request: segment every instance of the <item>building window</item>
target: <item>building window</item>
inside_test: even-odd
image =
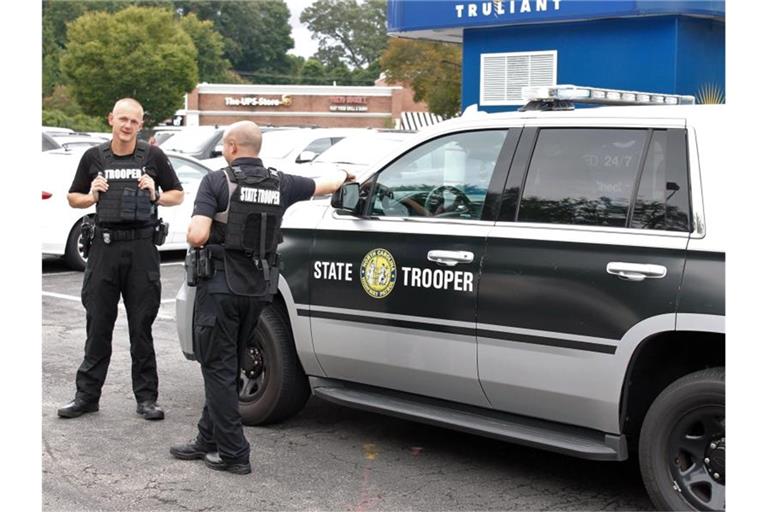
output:
[[[521,105],[526,102],[522,97],[522,88],[528,86],[547,86],[556,85],[557,51],[551,51],[507,53],[493,53],[481,54],[480,81],[480,105],[486,106]]]

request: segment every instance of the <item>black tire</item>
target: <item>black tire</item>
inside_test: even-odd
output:
[[[82,256],[81,225],[82,219],[77,221],[72,228],[67,239],[64,256],[63,257],[65,263],[73,270],[82,271],[85,269],[87,259]]]
[[[300,364],[287,321],[276,305],[270,304],[262,312],[253,345],[241,356],[240,389],[240,413],[244,425],[254,426],[275,423],[293,416],[303,408],[310,394],[308,380]]]
[[[643,422],[639,444],[639,463],[645,486],[654,505],[661,510],[725,510],[725,368],[712,368],[689,374],[670,384],[653,402]]]

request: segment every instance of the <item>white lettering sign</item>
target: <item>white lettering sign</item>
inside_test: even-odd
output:
[[[535,4],[530,0],[491,0],[493,1],[475,2],[470,2],[463,4],[458,4],[454,5],[456,18],[494,17],[506,14],[514,14],[518,12],[521,14],[526,14],[553,11],[559,11],[561,0],[535,0]]]
[[[353,264],[349,263],[322,261],[314,261],[314,267],[313,278],[318,279],[352,281],[352,271]]]
[[[428,288],[469,292],[473,292],[473,274],[468,272],[438,269],[407,267],[402,267],[404,278],[403,284],[407,287],[413,287]]]
[[[233,97],[225,97],[224,100],[226,106],[275,106],[290,105],[292,101],[290,96],[285,95],[280,98],[250,97],[241,97],[237,98]]]

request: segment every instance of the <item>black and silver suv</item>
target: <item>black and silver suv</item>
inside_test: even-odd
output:
[[[419,134],[329,200],[295,204],[284,217],[279,296],[264,313],[251,349],[243,357],[241,410],[245,424],[265,424],[289,418],[302,408],[309,394],[340,403],[590,459],[616,461],[637,455],[648,492],[659,509],[725,509],[725,228],[718,195],[727,168],[720,154],[721,110],[716,106],[657,106],[603,107],[563,111],[547,101],[538,106],[556,110],[472,115],[445,122]],[[183,352],[192,359],[191,321],[193,289],[184,287],[178,295],[177,316]],[[671,104],[675,97],[649,100]]]

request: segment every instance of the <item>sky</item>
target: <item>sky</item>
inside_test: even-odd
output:
[[[311,57],[318,49],[317,41],[311,39],[311,33],[304,24],[301,23],[299,19],[301,13],[304,9],[312,4],[315,0],[285,0],[291,12],[290,24],[292,28],[292,36],[294,40],[294,47],[288,53],[306,58]]]

